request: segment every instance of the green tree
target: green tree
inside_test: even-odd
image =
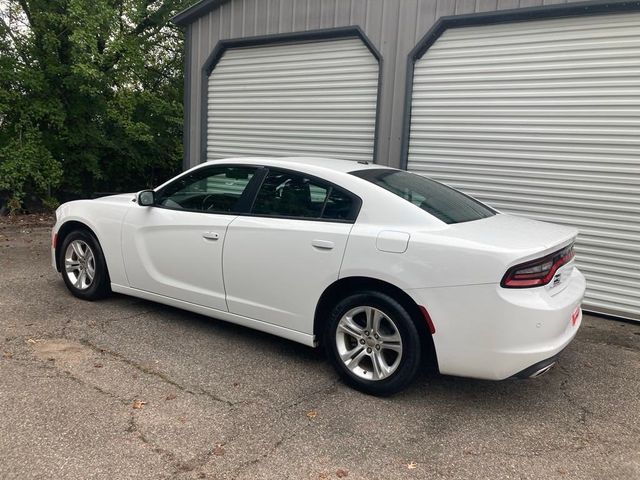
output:
[[[182,156],[182,33],[167,20],[183,8],[188,0],[3,0],[0,9],[0,195],[15,209],[19,208],[26,194],[33,194],[44,199],[56,196],[62,199],[91,195],[97,192],[125,191],[146,186],[179,170]]]

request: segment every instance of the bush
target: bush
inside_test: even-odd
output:
[[[91,197],[94,193],[137,190],[179,171],[182,157],[182,37],[180,32],[167,22],[170,17],[185,6],[185,0],[170,0],[151,2],[144,0],[58,0],[54,2],[7,0],[0,7],[0,197],[12,212],[22,210],[27,195],[35,195],[43,205],[52,206],[60,199]]]

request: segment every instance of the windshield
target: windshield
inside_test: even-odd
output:
[[[495,215],[496,211],[468,196],[448,186],[421,176],[404,171],[389,169],[369,169],[351,172],[351,174],[375,184],[407,200],[447,224],[461,223],[489,217]]]

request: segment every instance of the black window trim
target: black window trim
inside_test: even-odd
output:
[[[202,211],[194,209],[176,208],[155,204],[154,207],[174,211],[196,213],[211,215],[248,216],[262,218],[272,218],[350,224],[355,223],[359,215],[362,205],[362,199],[352,192],[326,179],[298,170],[281,167],[273,167],[260,164],[245,164],[222,163],[203,166],[183,173],[159,188],[154,189],[155,195],[159,195],[162,191],[184,176],[194,172],[212,168],[254,168],[255,172],[238,201],[238,211],[234,212]],[[276,171],[304,176],[313,181],[323,183],[329,187],[321,213],[322,216],[328,199],[331,193],[336,190],[351,198],[353,202],[348,219],[333,219],[317,217],[304,217],[277,215],[261,214],[253,213],[255,201],[265,179],[270,171]]]

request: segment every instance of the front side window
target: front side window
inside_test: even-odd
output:
[[[372,169],[350,172],[354,175],[371,182],[405,199],[447,224],[454,224],[486,218],[497,214],[494,210],[470,197],[448,186],[421,176],[404,171],[389,169]]]
[[[344,221],[353,220],[355,216],[355,202],[354,198],[341,190],[319,180],[309,178],[297,173],[274,170],[270,170],[263,182],[255,200],[252,213],[260,215]]]
[[[238,212],[240,198],[257,169],[250,167],[222,167],[201,168],[179,178],[165,187],[156,194],[156,203],[166,208],[217,213],[231,213]]]

